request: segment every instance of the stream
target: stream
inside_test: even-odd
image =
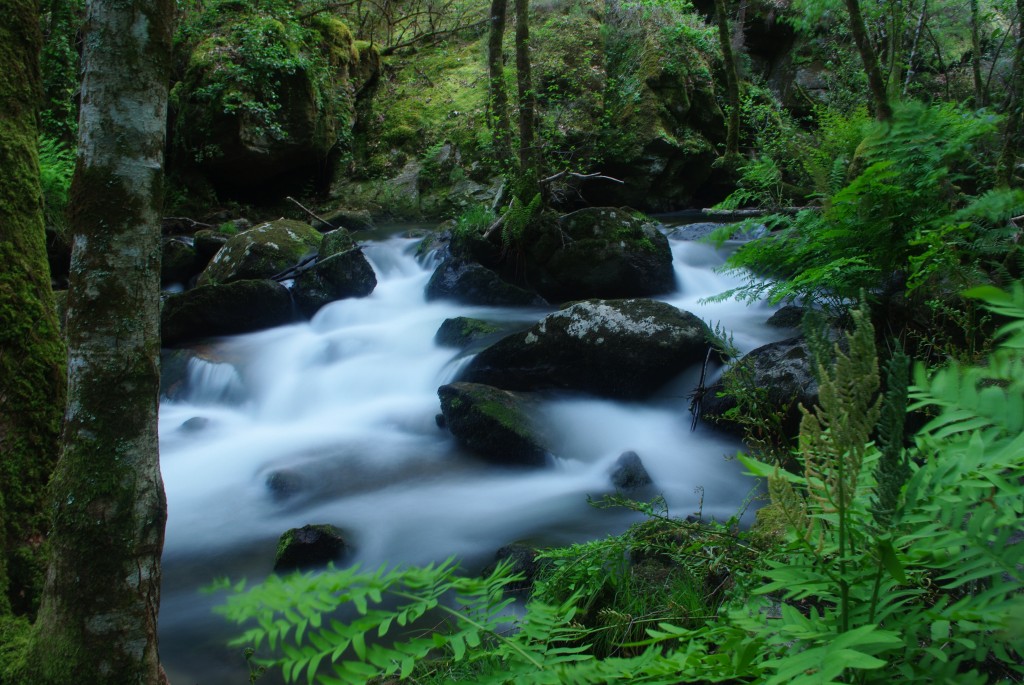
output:
[[[457,555],[468,573],[492,563],[496,549],[514,541],[555,546],[620,532],[638,519],[633,512],[590,507],[587,499],[614,492],[608,470],[623,451],[637,451],[673,516],[697,513],[723,521],[738,512],[753,483],[729,457],[741,449],[738,441],[703,424],[691,433],[687,395],[697,384],[700,368],[691,369],[644,403],[560,395],[547,395],[542,409],[557,427],[554,466],[538,470],[512,470],[485,463],[461,451],[447,432],[437,428],[438,386],[453,381],[470,353],[438,346],[433,337],[444,319],[463,315],[501,323],[512,330],[533,324],[552,309],[478,307],[424,300],[424,288],[435,264],[415,258],[418,240],[397,233],[367,242],[364,251],[377,274],[378,286],[369,298],[337,301],[322,308],[311,321],[216,341],[189,362],[187,390],[160,407],[161,458],[169,509],[163,564],[161,659],[174,685],[244,684],[249,676],[240,649],[225,647],[226,639],[240,632],[211,611],[219,598],[198,592],[216,578],[259,580],[271,572],[278,537],[289,528],[328,522],[341,528],[356,552],[346,560],[372,569],[381,564],[421,564]],[[728,253],[704,244],[671,237],[678,291],[658,298],[729,330],[742,353],[792,333],[764,326],[770,307],[732,302],[702,304],[698,301],[735,285],[734,279],[715,272]]]

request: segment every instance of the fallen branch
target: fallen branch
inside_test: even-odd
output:
[[[702,368],[700,378],[697,387],[689,394],[688,398],[690,399],[689,410],[692,416],[691,428],[691,432],[694,431],[702,413],[702,404],[703,398],[709,389],[705,386],[706,372],[714,346],[710,345]]]
[[[338,228],[315,213],[300,203],[291,196],[287,196],[285,199],[289,200],[312,217],[330,228],[330,229],[335,230]]]
[[[584,180],[606,180],[622,184],[625,182],[616,178],[604,175],[599,172],[584,174],[573,172],[562,171],[539,181],[540,185],[547,185],[567,176],[577,179]]]
[[[279,282],[292,278],[311,268],[319,260],[319,253],[315,253],[300,261],[300,262],[271,277],[269,279]],[[331,256],[340,256],[363,250],[363,246],[358,244],[353,247]]]

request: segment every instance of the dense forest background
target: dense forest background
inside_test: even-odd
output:
[[[734,360],[729,420],[745,430],[747,470],[767,481],[771,499],[751,532],[729,522],[678,520],[654,503],[605,502],[642,510],[649,520],[618,537],[541,553],[522,616],[510,622],[506,610],[522,578],[507,564],[486,578],[461,578],[452,562],[425,568],[295,574],[228,597],[223,613],[247,627],[238,644],[253,645],[253,678],[268,665],[325,683],[408,678],[428,682],[1020,682],[1022,655],[1024,340],[1021,157],[1024,96],[1024,2],[1006,0],[599,0],[213,0],[145,1],[12,0],[11,23],[0,31],[1,252],[0,303],[0,683],[163,682],[156,644],[164,502],[156,448],[161,282],[167,283],[170,235],[204,229],[225,239],[259,219],[324,217],[348,227],[389,218],[447,220],[452,244],[496,259],[495,272],[509,278],[508,255],[529,254],[534,228],[583,206],[625,206],[648,213],[708,207],[758,218],[722,229],[713,239],[751,236],[728,262],[747,282],[725,296],[803,306],[819,405],[800,410],[770,402],[740,360]],[[351,622],[329,620],[342,605],[356,608]],[[445,619],[427,626],[416,621],[439,608]]]

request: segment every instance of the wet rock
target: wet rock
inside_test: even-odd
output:
[[[342,299],[367,296],[372,293],[377,283],[374,271],[362,252],[357,246],[325,258],[321,258],[311,267],[301,272],[295,279],[292,292],[296,307],[303,316],[312,317],[321,307],[330,302]]]
[[[307,489],[308,485],[307,479],[300,474],[290,470],[278,470],[268,474],[265,480],[265,485],[275,500],[285,500]]]
[[[289,571],[320,566],[341,559],[349,550],[349,546],[340,529],[328,524],[316,524],[288,530],[280,538],[275,556],[274,571]]]
[[[240,280],[231,283],[201,286],[185,292],[168,296],[163,304],[161,315],[162,341],[165,346],[176,345],[209,337],[239,334],[286,324],[294,319],[291,297],[286,287],[272,280]]]
[[[502,330],[499,326],[482,320],[466,317],[455,317],[444,320],[435,335],[435,342],[441,346],[457,348],[464,348],[475,342],[493,336]]]
[[[637,453],[633,451],[626,451],[616,461],[610,473],[610,478],[613,485],[618,489],[626,491],[635,491],[651,485],[653,482]]]
[[[318,252],[323,236],[311,226],[299,221],[280,219],[275,221],[262,224],[231,237],[217,253],[198,279],[198,285],[226,283],[239,280],[264,279],[273,277],[284,270],[297,264],[305,258]]]
[[[426,296],[428,300],[449,299],[463,304],[497,306],[542,306],[546,303],[537,295],[519,287],[506,282],[495,272],[477,263],[469,262],[456,258],[449,258],[440,264],[431,277],[426,287]]]
[[[766,325],[778,328],[800,328],[805,311],[803,307],[792,305],[787,305],[774,312],[772,316],[766,321]]]
[[[505,586],[506,590],[513,592],[525,590],[529,590],[533,585],[541,570],[542,566],[537,560],[538,550],[530,545],[514,543],[501,547],[495,554],[495,563],[489,565],[482,571],[482,576],[488,577],[496,570],[498,563],[505,562],[509,564],[511,574],[523,576],[520,580],[514,581]]]
[[[695,316],[665,303],[643,299],[624,300],[589,300],[577,303],[549,315],[526,331],[509,335],[479,353],[462,373],[460,380],[520,391],[550,389],[580,391],[613,398],[637,398],[649,395],[687,368],[704,360],[712,334],[707,325]]]
[[[324,221],[314,221],[312,225],[320,231],[332,231],[339,229],[355,232],[372,230],[374,225],[370,211],[363,209],[359,210],[344,208],[338,208],[322,215]]]
[[[438,393],[446,425],[458,442],[469,451],[489,461],[505,465],[520,466],[544,466],[547,462],[547,451],[543,445],[544,431],[536,416],[531,399],[519,394],[480,384],[459,382],[439,387]]]
[[[198,261],[199,261],[204,269],[218,252],[228,241],[232,237],[229,234],[218,231],[207,229],[203,229],[194,234],[193,239]]]
[[[207,417],[201,417],[197,416],[184,421],[179,428],[180,431],[192,433],[201,431],[208,427],[212,421]]]
[[[535,222],[527,229],[523,241],[526,246],[525,275],[527,283],[550,302],[561,302],[591,298],[607,298],[612,299],[650,296],[672,291],[675,287],[671,250],[667,239],[654,224],[621,209],[605,207],[581,209],[552,221]]]
[[[726,390],[732,387],[741,388],[740,392],[763,395],[760,405],[781,413],[783,429],[788,436],[798,434],[801,415],[799,404],[809,408],[817,404],[818,385],[813,372],[813,358],[805,339],[799,336],[759,347],[746,355],[709,388],[704,397],[702,417],[736,433],[743,428],[726,414],[739,405],[736,395]]]

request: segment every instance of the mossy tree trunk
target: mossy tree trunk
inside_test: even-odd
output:
[[[59,330],[46,255],[37,145],[37,107],[42,93],[38,58],[41,42],[37,0],[11,0],[5,6],[5,19],[0,24],[0,255],[0,405],[0,615],[7,613],[31,614],[35,610],[42,579],[43,564],[40,545],[46,525],[43,501],[46,484],[57,458],[65,394],[65,352]]]
[[[499,163],[506,169],[513,167],[511,128],[508,111],[508,99],[505,87],[503,45],[507,11],[507,0],[492,0],[489,23],[488,48],[489,103],[494,152]]]
[[[887,95],[885,82],[882,75],[877,54],[873,46],[863,18],[858,0],[845,0],[849,15],[849,25],[862,60],[868,79],[870,93],[873,101],[876,118],[880,121],[892,121],[892,109]]]
[[[68,313],[69,401],[65,418],[63,451],[52,482],[53,505],[50,561],[41,605],[28,655],[27,683],[134,684],[165,682],[157,652],[157,623],[166,504],[159,467],[157,429],[159,323],[160,211],[172,27],[175,8],[174,0],[88,0],[86,14],[78,161],[70,202],[73,246]]]
[[[528,202],[538,188],[539,168],[539,153],[537,145],[535,124],[537,108],[536,95],[533,86],[530,58],[529,13],[529,0],[515,0],[516,27],[515,36],[520,141],[519,146],[520,171],[518,193],[524,202]]]
[[[735,156],[739,154],[740,100],[738,71],[734,54],[732,48],[732,35],[729,30],[727,10],[725,0],[715,0],[715,16],[718,28],[719,41],[723,59],[729,110],[727,125],[726,156]]]
[[[1016,164],[1021,128],[1021,120],[1024,115],[1024,68],[1024,0],[1016,0],[1018,23],[1018,32],[1011,81],[1011,86],[1005,111],[1006,122],[1004,132],[1003,150],[997,167],[997,184],[1006,187],[1010,186],[1013,180]]]
[[[981,71],[981,63],[982,59],[980,33],[980,13],[979,0],[970,0],[972,56],[971,58],[976,107],[983,107],[988,105],[988,99]]]

